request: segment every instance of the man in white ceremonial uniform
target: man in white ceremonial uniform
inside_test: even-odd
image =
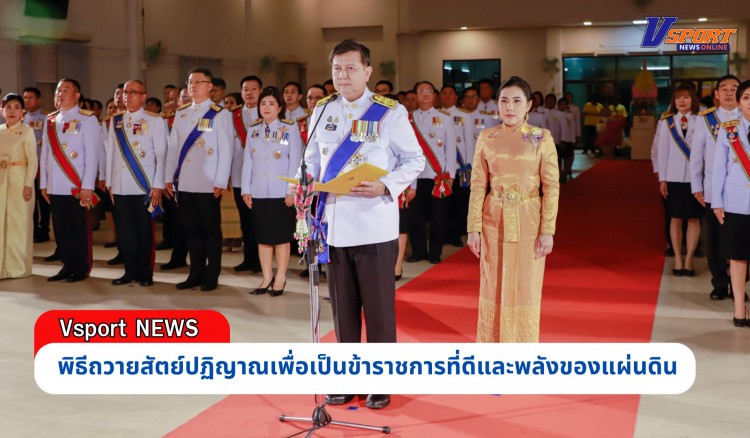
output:
[[[433,264],[440,263],[448,226],[449,202],[457,167],[456,156],[456,136],[453,119],[446,113],[433,107],[437,89],[430,82],[424,81],[417,84],[418,107],[410,116],[413,121],[413,126],[427,163],[417,179],[416,194],[409,207],[410,225],[408,234],[412,249],[412,256],[406,260],[411,263],[426,259]],[[427,236],[427,225],[429,221],[429,247]]]
[[[719,107],[714,107],[699,114],[699,120],[692,124],[685,141],[691,146],[690,163],[690,172],[691,188],[695,198],[707,209],[706,216],[707,260],[712,277],[712,290],[709,297],[713,300],[722,300],[726,298],[729,290],[730,280],[727,271],[727,259],[720,254],[719,247],[719,235],[720,225],[712,209],[712,183],[714,159],[722,122],[739,119],[741,115],[738,108],[735,93],[741,81],[735,76],[727,75],[719,79],[714,95],[719,101]]]
[[[258,250],[258,245],[252,227],[253,213],[242,199],[241,183],[247,134],[247,129],[260,118],[258,98],[261,92],[262,82],[257,76],[245,76],[240,83],[244,105],[235,109],[232,113],[233,135],[233,154],[231,168],[231,179],[235,203],[239,212],[243,244],[243,261],[234,267],[234,271],[239,272],[251,270],[256,273],[261,271]]]
[[[123,276],[112,281],[112,285],[122,285],[137,282],[142,286],[153,286],[154,237],[152,213],[161,211],[160,203],[163,190],[167,148],[167,131],[165,121],[159,114],[144,111],[143,104],[147,97],[145,85],[140,80],[131,80],[124,85],[125,113],[114,116],[110,127],[106,144],[107,157],[106,162],[107,188],[113,199],[113,207],[120,249],[124,259],[125,271]]]
[[[497,101],[494,97],[494,87],[492,83],[489,79],[483,79],[478,82],[478,89],[480,100],[478,103],[477,109],[485,115],[489,115],[493,120],[499,120],[499,109]]]
[[[221,266],[222,243],[220,199],[227,186],[231,171],[233,134],[231,114],[209,100],[212,76],[209,70],[195,67],[189,74],[188,87],[192,100],[192,104],[179,107],[173,128],[169,136],[165,182],[165,189],[170,196],[176,195],[178,212],[184,223],[187,236],[190,261],[190,274],[186,280],[176,285],[177,289],[187,289],[199,286],[202,291],[211,291],[217,287]]]
[[[447,235],[447,243],[457,247],[463,247],[462,237],[466,232],[466,227],[470,189],[471,171],[471,164],[473,160],[473,148],[469,149],[467,139],[473,136],[472,118],[469,110],[456,107],[458,97],[456,89],[451,85],[444,85],[440,92],[441,105],[453,120],[456,137],[456,163],[457,167],[456,174],[453,184],[453,193],[449,199],[449,229]]]
[[[390,172],[375,182],[362,181],[349,195],[340,196],[323,194],[316,213],[327,238],[328,252],[320,255],[323,261],[329,256],[328,277],[336,335],[339,342],[361,342],[362,311],[365,319],[367,342],[396,342],[394,269],[398,248],[398,195],[414,180],[424,167],[424,158],[408,121],[405,109],[396,101],[378,96],[367,89],[367,82],[372,72],[369,48],[354,40],[345,40],[334,48],[330,56],[334,84],[339,93],[319,101],[308,124],[311,128],[318,125],[311,137],[305,152],[308,173],[317,181],[327,181],[366,162]],[[377,409],[388,406],[391,396],[370,394],[366,406]],[[352,400],[354,395],[328,395],[325,400],[330,404],[343,404]]]
[[[24,105],[26,112],[23,119],[26,124],[32,128],[35,136],[36,144],[37,157],[41,156],[41,150],[43,134],[47,114],[41,110],[41,92],[38,88],[32,87],[26,87],[23,92]],[[39,175],[37,175],[35,182],[36,202],[33,214],[34,231],[33,238],[34,243],[42,243],[50,240],[49,234],[50,212],[48,203],[42,198],[39,187]]]
[[[40,163],[40,191],[42,196],[50,205],[53,227],[63,266],[60,272],[47,280],[74,282],[83,280],[89,275],[92,265],[91,221],[87,210],[95,204],[94,188],[98,170],[99,154],[101,150],[101,136],[98,123],[92,112],[78,108],[81,87],[78,82],[72,79],[62,79],[58,82],[55,94],[56,106],[60,109],[48,115],[44,130]]]
[[[304,97],[301,92],[301,84],[291,81],[285,84],[282,90],[284,102],[286,106],[285,117],[286,120],[295,121],[299,118],[308,114],[308,111],[300,105],[302,98]]]
[[[99,174],[97,179],[98,185],[96,191],[101,200],[95,212],[95,221],[99,220],[100,211],[104,211],[104,216],[111,214],[110,226],[114,227],[113,236],[113,241],[105,243],[103,247],[107,248],[116,246],[118,251],[115,257],[107,261],[107,265],[116,265],[124,262],[124,258],[122,254],[120,245],[116,235],[118,228],[114,216],[111,198],[107,192],[106,182],[107,178],[107,159],[106,144],[113,117],[118,114],[122,114],[127,110],[124,101],[124,83],[117,84],[113,94],[114,102],[117,108],[115,113],[107,117],[100,123],[101,139],[101,148],[99,156]]]

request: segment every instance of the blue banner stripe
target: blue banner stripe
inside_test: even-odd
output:
[[[714,140],[717,141],[719,127],[720,123],[714,111],[705,115],[705,119],[707,124],[708,124],[709,130]]]
[[[339,145],[333,153],[329,161],[324,174],[321,180],[324,183],[334,179],[346,165],[362,144],[364,142],[356,142],[351,139],[352,130],[349,130],[346,134],[344,139]],[[321,240],[325,250],[317,256],[320,263],[328,263],[328,246],[326,241],[327,227],[323,221],[323,217],[325,206],[329,193],[321,191],[318,195],[318,202],[316,211],[315,228],[319,230],[323,233]],[[372,103],[357,121],[378,122],[386,115],[390,108],[383,105]],[[324,117],[322,113],[320,117]]]
[[[685,143],[684,139],[677,133],[676,127],[676,123],[674,119],[674,115],[667,118],[667,123],[672,136],[677,145],[686,157],[688,160],[690,157],[690,150],[689,146]]]
[[[150,183],[132,149],[126,137],[123,125],[123,115],[122,114],[114,116],[114,131],[123,157],[126,163],[140,188],[147,194],[150,192]]]
[[[172,181],[176,184],[178,183],[181,167],[189,151],[195,142],[203,133],[199,130],[200,123],[200,119],[198,123],[193,129],[187,138],[180,151],[180,154],[178,160],[178,164]],[[206,114],[201,119],[211,120],[220,112],[210,107]]]

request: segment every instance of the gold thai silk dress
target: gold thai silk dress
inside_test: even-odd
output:
[[[32,129],[21,121],[10,127],[0,124],[0,279],[25,277],[32,274],[33,242],[33,211],[35,202],[33,189],[35,176],[37,172],[36,140]],[[30,200],[24,200],[23,191],[25,186],[32,187],[32,195]]]
[[[559,173],[556,149],[550,131],[525,124],[513,130],[502,124],[482,131],[477,141],[472,172],[468,224],[468,232],[481,232],[480,287],[477,342],[538,342],[539,334],[541,299],[545,259],[535,257],[535,244],[539,233],[554,235],[559,195]],[[539,192],[540,184],[543,191],[543,198]]]

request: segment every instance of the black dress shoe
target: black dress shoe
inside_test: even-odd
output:
[[[160,269],[165,271],[170,270],[186,267],[187,265],[186,263],[182,263],[171,261],[162,265],[161,264]]]
[[[48,282],[52,282],[65,280],[71,276],[71,274],[67,272],[61,271],[59,273],[52,276],[47,279]]]
[[[254,295],[260,295],[264,294],[268,292],[272,286],[276,278],[272,278],[272,279],[266,287],[259,287],[252,291],[248,292],[249,294]]]
[[[62,260],[58,252],[56,250],[52,255],[45,257],[44,260],[46,262],[50,262]]]
[[[402,278],[403,274],[397,274],[399,275],[395,275],[395,281],[399,281]]]
[[[156,251],[157,250],[165,250],[170,249],[173,247],[171,243],[164,240],[160,242],[155,246]]]
[[[36,243],[42,243],[46,242],[50,240],[49,235],[45,236],[34,237],[33,242]]]
[[[118,253],[115,257],[107,261],[107,264],[110,265],[115,265],[124,263],[124,259],[120,253]]]
[[[66,282],[71,283],[82,281],[86,279],[90,275],[86,274],[71,274],[66,280]]]
[[[273,289],[272,287],[268,289],[269,296],[274,297],[276,297],[282,295],[284,291],[286,282],[286,280],[280,290]]]
[[[372,394],[367,396],[366,405],[367,407],[373,409],[382,409],[390,405],[390,395],[380,395]]]
[[[439,257],[430,257],[429,259],[429,263],[434,264],[438,264],[441,262],[441,258]]]
[[[330,394],[325,397],[326,404],[335,405],[339,405],[348,403],[354,399],[355,395],[350,394],[346,395]]]
[[[117,279],[112,280],[112,285],[118,286],[120,285],[124,285],[136,282],[136,278],[132,276],[128,275],[125,275]]]
[[[190,289],[201,285],[202,281],[194,279],[188,278],[188,279],[182,282],[176,284],[176,289],[181,290]]]
[[[218,283],[214,281],[210,281],[212,282],[203,282],[201,285],[200,289],[201,291],[206,292],[211,291],[216,289],[218,285]]]
[[[717,290],[713,290],[710,295],[710,299],[716,301],[722,300],[726,299],[727,295],[727,293],[725,292],[721,292]]]
[[[112,248],[117,246],[117,241],[112,241],[114,242],[108,242],[103,245],[104,248]]]
[[[419,262],[420,261],[426,259],[426,257],[418,256],[412,256],[405,260],[409,263]]]
[[[304,269],[304,270],[300,272],[299,276],[302,278],[309,278],[309,271],[308,269]]]
[[[154,282],[152,278],[148,279],[139,281],[140,286],[145,287],[153,286]]]
[[[453,240],[450,244],[455,247],[462,248],[464,245],[464,243],[459,239],[455,240]]]

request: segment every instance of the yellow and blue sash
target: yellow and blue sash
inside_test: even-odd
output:
[[[472,163],[465,163],[462,156],[460,152],[457,147],[456,154],[457,152],[457,162],[459,167],[456,172],[459,178],[460,187],[469,187],[471,177]]]
[[[212,105],[198,123],[189,134],[180,151],[177,168],[173,177],[173,182],[176,193],[182,165],[189,151],[193,146],[197,140],[202,134],[206,127],[211,125],[213,119],[221,109],[217,110]]]
[[[666,118],[667,124],[671,134],[675,142],[680,150],[685,156],[689,161],[690,155],[690,148],[685,142],[683,138],[677,133],[675,120],[673,115]]]
[[[704,116],[705,121],[714,140],[716,142],[718,138],[718,134],[720,127],[721,123],[715,113],[715,111],[712,111]]]
[[[333,152],[321,179],[321,183],[326,183],[338,176],[342,170],[353,156],[370,136],[363,136],[353,135],[351,128]],[[319,263],[329,263],[328,245],[326,240],[327,232],[327,223],[324,219],[324,214],[325,206],[329,193],[327,192],[321,192],[318,196],[318,201],[312,233],[314,238],[319,238],[321,243],[322,251],[319,252],[318,259]],[[376,126],[372,123],[378,124],[390,110],[388,106],[380,104],[371,103],[359,119],[356,125],[363,126]]]
[[[122,157],[140,189],[144,191],[145,195],[144,204],[146,204],[153,218],[163,213],[161,206],[151,207],[151,202],[150,193],[151,187],[149,181],[126,136],[123,127],[123,113],[113,117],[115,123],[114,127],[115,137],[117,140]]]

